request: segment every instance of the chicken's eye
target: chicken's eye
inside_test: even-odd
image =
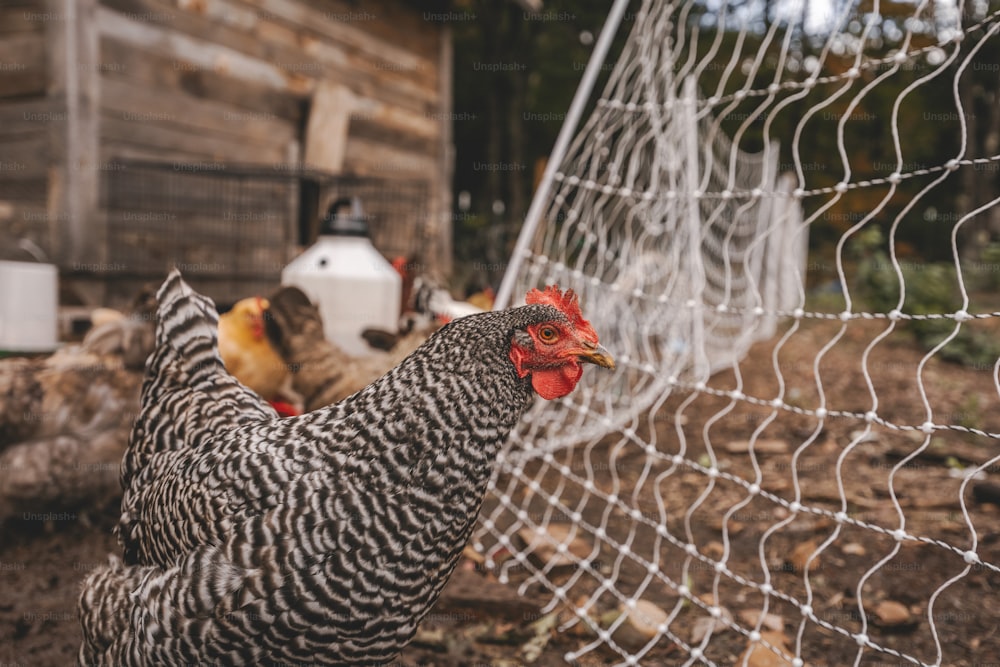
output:
[[[550,326],[543,326],[538,331],[538,338],[544,343],[554,343],[558,338],[558,333],[554,327]]]

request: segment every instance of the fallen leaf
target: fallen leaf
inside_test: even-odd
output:
[[[708,635],[726,630],[733,621],[731,613],[724,607],[719,607],[720,613],[719,617],[705,616],[698,618],[693,625],[691,635],[691,644],[699,644]]]
[[[615,631],[613,636],[616,642],[628,648],[636,649],[642,647],[659,634],[659,626],[667,621],[668,613],[655,604],[646,600],[638,600],[634,609],[630,609],[623,605],[618,608],[610,622],[612,623],[622,616],[626,617]],[[607,614],[601,620],[608,619]]]
[[[575,604],[566,604],[559,613],[558,622],[563,634],[571,636],[587,636],[593,633],[590,625],[586,622],[585,618],[592,618],[593,607],[588,602],[588,597],[584,595],[578,597]],[[576,610],[584,610],[585,617],[578,614]]]
[[[720,557],[724,553],[725,547],[721,542],[713,540],[707,543],[704,548],[704,554],[709,557],[716,558]]]
[[[851,432],[850,436],[855,445],[865,443],[876,442],[879,440],[878,436],[873,432],[869,430],[865,430],[856,430]]]
[[[716,620],[710,617],[700,617],[693,623],[690,641],[691,644],[700,644],[709,633],[714,633],[717,624]]]
[[[462,555],[467,559],[478,565],[481,565],[485,563],[485,556],[471,547],[470,545],[466,545],[463,550]]]
[[[559,616],[559,612],[551,612],[532,623],[530,627],[533,632],[533,637],[526,642],[521,646],[522,654],[526,663],[533,663],[538,659],[551,638]]]
[[[412,641],[414,645],[426,647],[438,650],[443,650],[446,646],[444,629],[440,628],[421,628],[416,633]]]
[[[572,524],[554,524],[545,525],[543,533],[538,533],[535,529],[523,528],[516,533],[525,545],[525,550],[529,551],[531,556],[552,567],[574,566],[578,560],[587,559],[593,551],[592,547],[582,536],[579,531],[571,538],[574,529]],[[559,545],[566,545],[566,553],[560,553]]]
[[[775,653],[772,649],[760,642],[754,642],[749,644],[747,648],[741,656],[739,664],[749,667],[792,667],[792,662]],[[768,631],[761,633],[761,639],[768,644],[786,655],[793,655],[792,651],[786,645],[788,638],[783,632]]]
[[[775,632],[779,632],[783,630],[784,626],[784,619],[779,615],[771,613],[767,613],[763,615],[763,619],[761,619],[761,610],[755,609],[749,609],[738,612],[739,617],[746,625],[757,628],[758,622],[763,629]]]
[[[753,450],[755,454],[783,454],[789,452],[789,447],[788,443],[782,440],[774,439],[758,439],[753,444]],[[749,453],[751,444],[749,441],[735,440],[727,443],[723,448],[730,453]]]
[[[803,572],[808,564],[809,572],[817,571],[820,565],[820,561],[819,556],[813,556],[819,544],[814,540],[808,540],[797,545],[793,550],[790,556],[789,561],[797,572]]]

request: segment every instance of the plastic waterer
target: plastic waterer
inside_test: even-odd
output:
[[[54,264],[0,260],[0,351],[11,352],[49,352],[57,348],[58,284],[58,271]]]
[[[324,333],[327,339],[337,344],[350,354],[359,356],[370,353],[371,349],[360,335],[367,328],[377,328],[394,332],[398,329],[401,292],[401,276],[371,243],[359,200],[339,199],[332,204],[323,222],[317,241],[285,267],[281,276],[282,284],[297,286],[317,305],[324,323]]]

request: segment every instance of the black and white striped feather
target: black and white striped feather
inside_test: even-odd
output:
[[[215,343],[217,317],[210,301],[191,290],[175,270],[161,288],[156,352],[149,358],[141,408],[121,474],[125,492],[119,532],[126,560],[95,571],[86,580],[79,604],[84,634],[80,664],[119,665],[207,664],[380,664],[392,659],[408,641],[444,586],[473,528],[497,452],[534,396],[528,378],[518,378],[508,356],[512,337],[529,324],[566,319],[551,305],[535,305],[467,317],[446,325],[394,370],[343,402],[299,417],[283,419],[224,370]]]

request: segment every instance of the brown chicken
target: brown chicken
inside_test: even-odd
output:
[[[220,355],[227,370],[243,384],[274,405],[279,412],[286,415],[298,413],[285,394],[289,380],[289,368],[272,346],[265,332],[265,313],[269,305],[268,300],[258,297],[250,297],[237,302],[230,310],[219,317],[218,340]]]
[[[292,372],[292,389],[303,398],[303,411],[308,412],[337,402],[362,389],[397,365],[426,340],[436,327],[416,329],[397,340],[389,352],[374,352],[371,356],[353,357],[325,338],[322,321],[318,309],[301,290],[295,287],[283,287],[271,296],[265,323],[267,336]]]

